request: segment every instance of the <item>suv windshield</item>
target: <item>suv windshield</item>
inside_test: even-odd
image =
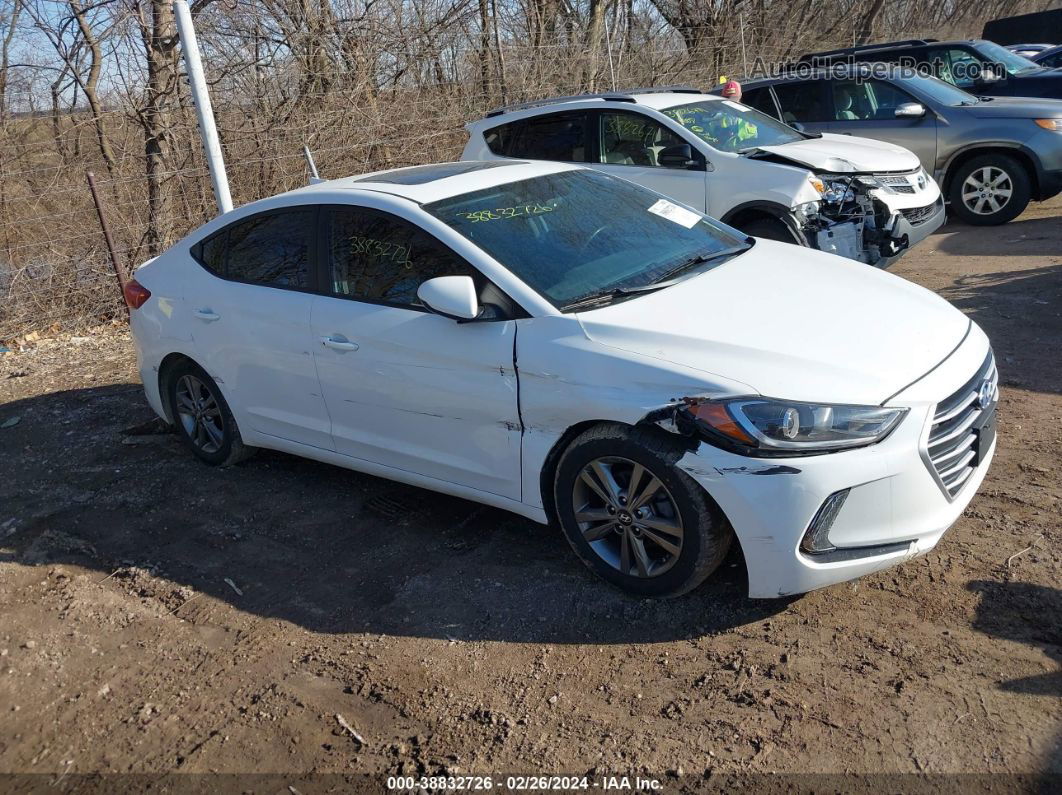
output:
[[[1043,67],[1025,57],[1011,51],[993,42],[981,41],[976,44],[977,52],[990,62],[1001,64],[1006,70],[1008,74],[1013,75],[1042,69]]]
[[[902,85],[922,94],[939,104],[952,107],[978,104],[979,101],[977,97],[949,83],[932,76],[918,75],[900,77],[898,82]]]
[[[742,234],[631,183],[585,169],[551,174],[471,192],[425,205],[424,209],[466,237],[562,310],[600,298],[609,301],[631,297],[677,278],[705,271],[753,245]]]
[[[675,120],[714,148],[729,152],[738,152],[754,149],[760,146],[779,145],[801,141],[806,138],[791,127],[758,111],[730,100],[708,100],[701,102],[678,106],[662,110],[664,114]]]

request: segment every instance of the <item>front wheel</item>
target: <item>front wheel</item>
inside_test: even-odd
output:
[[[655,597],[678,596],[699,585],[720,565],[730,546],[733,531],[708,495],[693,479],[674,465],[685,451],[657,430],[607,424],[589,429],[574,440],[560,458],[555,476],[554,495],[558,521],[577,556],[600,577],[634,594]]]
[[[740,225],[740,230],[746,234],[754,237],[798,245],[806,245],[784,221],[778,218],[760,217],[748,221]]]
[[[1031,198],[1031,185],[1028,173],[1023,165],[1010,156],[993,154],[974,157],[960,166],[951,179],[949,197],[953,213],[964,222],[973,225],[998,225],[1011,221],[1025,210]]]

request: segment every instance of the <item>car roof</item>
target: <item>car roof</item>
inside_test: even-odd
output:
[[[549,174],[582,169],[578,165],[543,161],[506,160],[502,161],[465,161],[441,163],[385,170],[363,175],[323,181],[285,193],[280,196],[303,196],[315,194],[354,192],[383,193],[401,197],[419,204],[423,204],[463,194]]]
[[[478,126],[484,121],[492,122],[501,117],[514,116],[531,116],[560,107],[569,107],[573,109],[585,107],[592,107],[601,103],[620,103],[630,105],[638,105],[658,110],[705,99],[717,99],[705,91],[684,85],[658,88],[636,88],[631,90],[549,97],[497,108],[485,114],[481,120],[473,123]]]
[[[978,44],[989,43],[984,39],[964,39],[942,40],[926,38],[867,44],[824,51],[810,52],[799,56],[798,61],[806,61],[816,58],[840,58],[851,55],[872,55],[878,51],[901,50],[918,48],[930,46],[936,48],[962,44]]]

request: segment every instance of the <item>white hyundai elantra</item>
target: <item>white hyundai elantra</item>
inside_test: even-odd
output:
[[[233,464],[257,447],[271,448],[497,506],[544,523],[555,519],[580,559],[598,575],[631,592],[653,596],[678,595],[698,585],[720,564],[735,534],[745,556],[751,597],[771,597],[809,590],[884,568],[932,548],[973,497],[993,457],[997,380],[990,344],[980,328],[938,296],[900,278],[821,252],[749,237],[633,183],[569,165],[504,161],[421,166],[326,182],[252,203],[208,223],[138,270],[126,291],[147,399],[198,457],[211,464]]]

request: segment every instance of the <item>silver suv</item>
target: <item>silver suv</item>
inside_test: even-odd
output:
[[[1045,201],[1062,191],[1062,100],[999,97],[977,97],[939,79],[880,64],[831,67],[823,70],[795,71],[792,75],[744,82],[743,103],[805,130],[874,138],[903,146],[917,155],[925,169],[935,177],[951,206],[951,212],[969,224],[990,225],[1006,223],[1018,216],[1031,200]]]

